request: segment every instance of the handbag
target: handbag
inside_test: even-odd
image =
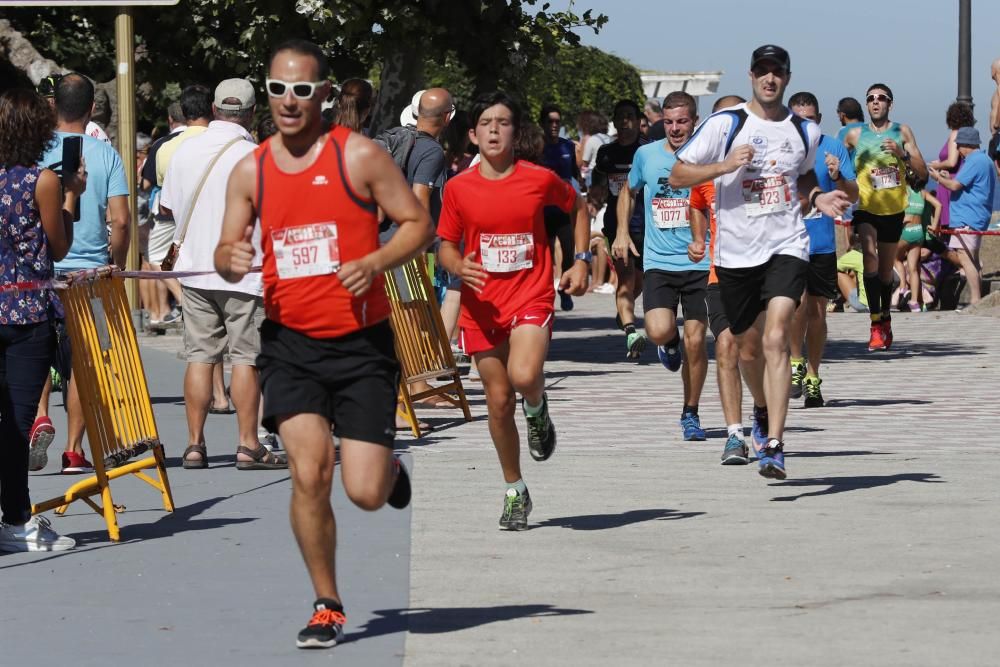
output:
[[[160,265],[162,271],[172,271],[185,238],[187,229],[194,211],[197,201],[211,171],[223,154],[232,146],[245,138],[241,136],[230,140],[213,158],[207,166],[199,181],[188,209],[183,220],[178,238],[172,243]]]

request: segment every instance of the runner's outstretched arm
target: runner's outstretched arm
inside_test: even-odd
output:
[[[254,154],[250,153],[239,161],[230,175],[227,186],[226,205],[220,239],[214,254],[214,267],[222,278],[231,283],[239,282],[249,271],[255,252],[251,240],[256,220],[253,202],[257,169]]]
[[[613,258],[622,260],[625,266],[629,265],[631,258],[630,254],[638,257],[639,253],[631,239],[628,228],[629,222],[634,212],[634,192],[626,185],[620,189],[616,206],[616,216],[617,220],[616,237],[612,241],[611,253]]]
[[[483,269],[483,266],[475,261],[476,251],[469,252],[464,258],[456,243],[441,238],[441,244],[438,253],[438,260],[441,266],[450,274],[459,276],[463,282],[476,292],[481,292],[488,275]]]
[[[901,132],[903,139],[903,148],[909,155],[908,165],[910,166],[920,179],[924,180],[928,178],[928,172],[926,163],[918,147],[911,129],[906,124],[901,127]]]
[[[689,188],[705,182],[710,181],[750,164],[754,152],[751,146],[744,144],[733,149],[723,161],[699,165],[689,163],[679,160],[673,167],[669,180],[671,187],[676,188]]]
[[[692,262],[697,263],[704,259],[706,251],[706,240],[708,228],[708,216],[710,213],[699,208],[691,207],[690,212],[690,225],[692,240],[688,247],[688,257]]]
[[[574,254],[588,251],[590,243],[590,225],[586,202],[582,195],[577,195],[573,210],[571,214],[575,216],[574,242]],[[589,263],[583,260],[576,260],[571,268],[563,274],[559,287],[573,296],[583,295],[586,291],[590,267]]]
[[[807,213],[812,204],[821,212],[831,217],[837,217],[843,214],[851,204],[851,201],[846,193],[840,190],[823,193],[819,187],[814,170],[811,169],[797,179],[798,193],[809,193],[808,198],[803,199],[803,213]]]
[[[387,151],[361,135],[352,134],[345,145],[345,161],[351,182],[362,196],[370,195],[387,216],[399,225],[399,229],[388,242],[367,256],[344,264],[338,273],[340,281],[355,296],[360,296],[369,289],[375,276],[405,263],[424,252],[434,238],[429,212],[420,202]]]

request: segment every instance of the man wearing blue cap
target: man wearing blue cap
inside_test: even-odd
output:
[[[950,207],[951,227],[954,233],[948,246],[958,253],[970,290],[972,305],[981,299],[981,285],[979,255],[982,235],[962,233],[987,231],[992,215],[992,205],[997,179],[996,170],[992,161],[980,148],[981,142],[978,130],[973,127],[961,127],[956,134],[956,142],[959,153],[964,161],[957,174],[953,178],[946,170],[928,169],[939,184],[951,191]]]

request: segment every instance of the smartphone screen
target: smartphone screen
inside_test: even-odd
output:
[[[83,153],[83,137],[79,135],[64,137],[62,145],[62,161],[61,176],[64,182],[68,175],[77,172],[81,166]],[[74,222],[80,220],[80,202],[78,198],[76,205],[73,220]]]
[[[64,180],[67,175],[75,173],[81,165],[83,149],[83,140],[82,136],[68,136],[63,139],[62,148],[62,173]]]

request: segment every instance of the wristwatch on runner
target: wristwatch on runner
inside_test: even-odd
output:
[[[574,255],[574,260],[582,260],[591,265],[593,258],[593,254],[590,250],[583,252],[579,252]]]

